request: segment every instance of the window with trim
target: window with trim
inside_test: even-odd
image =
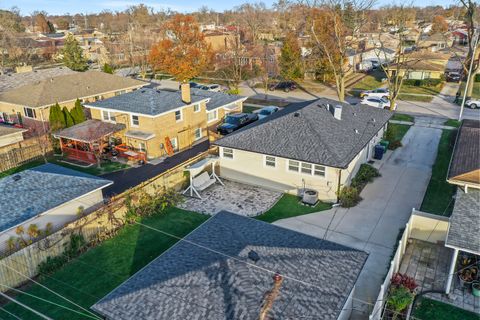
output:
[[[202,128],[197,128],[196,130],[195,128],[194,135],[194,139],[197,140],[201,139],[202,137]]]
[[[272,156],[265,156],[265,166],[275,168],[276,166],[276,158]]]
[[[182,120],[182,112],[181,110],[177,110],[176,112],[175,110],[175,119],[177,122]]]
[[[102,113],[102,117],[104,121],[106,121],[115,122],[116,118],[115,120],[115,114],[112,112],[105,110],[103,110]]]
[[[172,147],[174,151],[178,151],[178,143],[177,138],[171,138],[170,140]]]
[[[228,158],[233,159],[233,149],[227,148],[223,148],[222,153],[223,158]]]
[[[34,109],[33,108],[25,107],[24,108],[24,113],[25,117],[30,118],[36,118],[36,113]]]
[[[303,163],[302,161],[301,166],[301,172],[305,174],[310,174],[311,176],[312,172],[312,164],[307,163]]]
[[[217,110],[214,110],[207,113],[207,122],[210,122],[218,119],[218,114]]]
[[[137,115],[131,115],[131,122],[133,126],[139,126],[139,116]]]
[[[139,151],[141,152],[145,152],[146,150],[146,146],[145,142],[139,142]]]
[[[288,163],[288,171],[295,172],[299,172],[300,168],[300,163],[299,161],[289,160]]]
[[[314,175],[316,176],[325,177],[326,168],[323,166],[318,165],[314,165]]]
[[[202,111],[201,110],[200,104],[195,104],[193,107],[195,113],[200,112],[198,111]]]

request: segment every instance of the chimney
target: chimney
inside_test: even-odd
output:
[[[181,98],[184,103],[189,104],[191,103],[191,97],[190,84],[188,83],[182,83],[181,86]]]
[[[342,112],[342,106],[340,105],[335,105],[334,107],[333,114],[334,118],[338,120],[341,120]]]

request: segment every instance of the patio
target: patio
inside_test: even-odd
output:
[[[211,215],[223,210],[238,213],[238,214],[251,217],[256,216],[266,211],[274,205],[282,195],[282,193],[268,190],[254,186],[242,184],[223,179],[221,180],[226,186],[216,183],[200,193],[203,199],[189,197],[185,197],[185,201],[177,206],[183,209]]]
[[[444,293],[452,255],[454,250],[441,245],[414,239],[411,239],[408,245],[400,267],[399,272],[415,278],[418,285],[418,292],[422,292],[434,290],[440,293],[426,293],[423,296],[456,306],[466,310],[475,312],[480,314],[480,298],[472,295],[471,290],[460,285],[458,277],[455,275],[452,285],[452,289],[449,296]]]

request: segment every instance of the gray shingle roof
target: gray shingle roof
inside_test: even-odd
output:
[[[4,178],[0,179],[0,191],[2,202],[0,213],[0,231],[6,230],[19,224],[44,212],[99,188],[103,188],[112,183],[111,181],[103,179],[53,164],[46,164],[31,169],[20,172]],[[17,177],[20,177],[16,182]]]
[[[25,85],[44,80],[50,78],[70,74],[77,73],[66,67],[58,67],[46,69],[36,70],[29,72],[8,74],[0,75],[0,92],[11,90]]]
[[[257,319],[265,293],[273,288],[272,274],[264,269],[272,270],[285,276],[279,295],[275,301],[272,312],[275,319],[336,319],[344,305],[368,256],[367,253],[260,221],[227,212],[220,212],[184,238],[190,242],[180,241],[98,302],[91,308],[110,319],[147,319],[192,320]],[[260,260],[255,263],[247,257],[251,249],[258,253]],[[296,282],[286,277],[302,280]],[[214,251],[204,249],[205,246]]]
[[[480,121],[476,120],[463,120],[458,135],[452,157],[448,174],[449,180],[459,176],[476,170],[480,170]],[[473,182],[480,183],[480,181],[473,180],[468,182]]]
[[[322,98],[317,100],[299,103],[289,106],[269,117],[258,121],[215,142],[215,145],[254,152],[334,167],[345,168],[353,159],[390,119],[392,112],[364,105],[351,105],[333,100]],[[341,120],[336,120],[325,105],[342,105]]]
[[[88,106],[117,110],[153,116],[172,110],[179,108],[186,105],[182,100],[180,91],[176,91],[147,88],[143,88],[133,92],[121,95],[93,103],[88,104]],[[244,99],[244,97],[209,91],[196,89],[191,89],[191,97],[192,103],[194,103],[209,99],[210,100],[207,104],[207,110],[211,110]]]
[[[446,245],[470,251],[480,255],[480,227],[479,223],[480,219],[480,190],[471,188],[468,189],[468,193],[466,193],[460,188],[457,189],[455,204],[450,220],[450,225],[446,241]]]
[[[59,138],[59,137],[69,139],[85,142],[93,142],[97,141],[105,136],[125,129],[125,124],[109,123],[100,121],[100,120],[91,119],[75,125],[71,127],[63,129],[57,132],[55,132],[54,137]]]

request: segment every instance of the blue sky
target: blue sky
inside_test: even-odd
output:
[[[84,0],[80,1],[76,0],[0,0],[0,8],[4,9],[8,9],[14,6],[18,7],[23,15],[27,15],[36,10],[43,10],[51,14],[78,13],[92,13],[99,12],[106,9],[114,11],[121,11],[132,5],[143,3],[157,10],[169,8],[176,11],[187,12],[195,10],[205,5],[218,11],[222,11],[249,1],[245,0],[231,0],[227,1],[209,0],[196,1],[194,0],[148,0],[144,1],[122,0]],[[426,0],[422,1],[422,6],[431,5],[449,5],[458,1],[453,0]],[[391,3],[394,1],[388,0],[376,0],[379,5]],[[267,5],[271,5],[275,0],[263,0]]]

